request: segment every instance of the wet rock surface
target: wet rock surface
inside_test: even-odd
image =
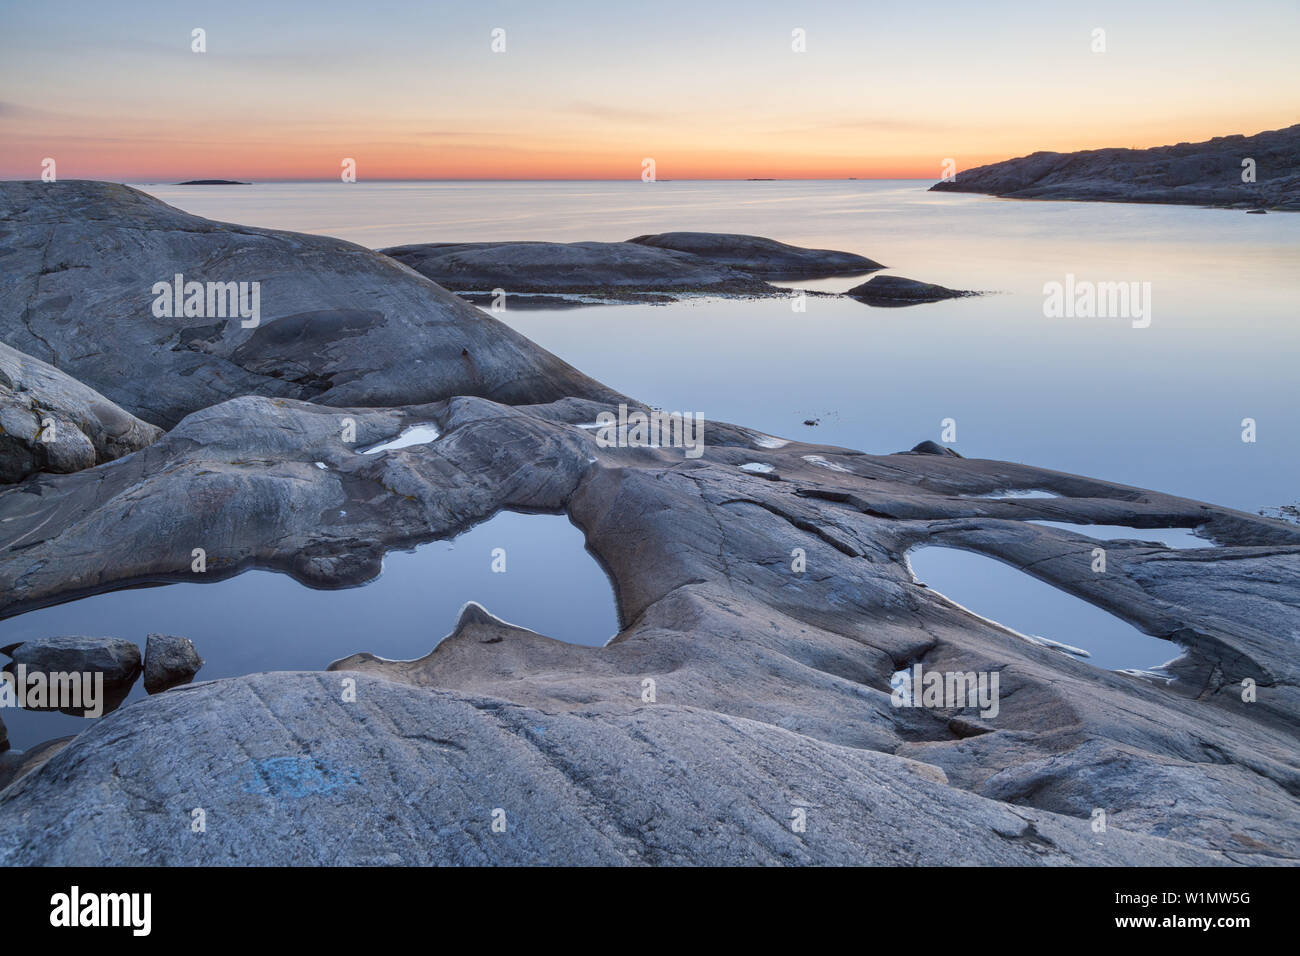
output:
[[[204,664],[193,643],[188,638],[170,635],[152,634],[147,636],[143,667],[144,684],[148,694],[154,694],[191,681]]]
[[[564,376],[517,402],[462,395],[376,407],[335,407],[289,397],[243,396],[196,410],[150,447],[113,463],[0,489],[0,616],[130,584],[217,579],[254,566],[281,570],[314,587],[354,586],[378,574],[384,552],[450,536],[504,509],[567,513],[612,577],[622,630],[605,648],[564,644],[467,606],[453,632],[417,661],[388,661],[360,652],[319,673],[271,673],[194,684],[123,706],[0,793],[0,863],[1077,863],[1088,864],[1293,863],[1300,859],[1300,668],[1290,635],[1300,632],[1300,527],[1232,509],[1031,466],[937,453],[923,443],[909,453],[878,455],[778,438],[710,421],[700,459],[672,447],[602,447],[589,425],[608,403],[578,393]],[[1099,669],[972,614],[912,579],[905,554],[925,544],[961,548],[999,559],[1169,641],[1171,682]],[[989,719],[968,707],[894,707],[890,675],[915,664],[946,673],[998,673],[1001,708]],[[1208,547],[1178,550],[1143,541],[1104,541],[1033,522],[1197,528]],[[437,424],[437,440],[365,455],[357,452],[423,423]],[[198,805],[209,815],[203,840],[190,839],[189,814]],[[970,498],[1017,489],[1050,491],[1051,498]],[[1093,570],[1096,547],[1107,552],[1104,574]]]
[[[70,473],[123,456],[150,444],[162,434],[162,430],[139,419],[80,382],[47,364],[0,343],[0,483],[14,483],[41,471]]]
[[[986,193],[1009,198],[1164,203],[1238,207],[1252,211],[1259,209],[1300,210],[1300,125],[1248,136],[1236,135],[1219,137],[1200,143],[1184,143],[1141,150],[1113,148],[1066,153],[1043,152],[959,172],[954,179],[934,184],[933,191]],[[1243,162],[1253,161],[1253,181],[1243,183]]]

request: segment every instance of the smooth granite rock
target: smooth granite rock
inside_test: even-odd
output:
[[[14,483],[40,471],[72,472],[120,457],[150,444],[162,434],[162,430],[135,417],[89,387],[41,361],[0,343],[0,483]]]
[[[1043,152],[958,172],[954,179],[932,185],[932,191],[987,193],[1007,198],[1165,203],[1287,210],[1300,210],[1300,124],[1249,136],[1229,135],[1202,142],[1142,149],[1107,148],[1069,153]],[[1246,160],[1253,160],[1254,182],[1243,182]]]
[[[799,247],[763,237],[737,234],[683,231],[638,236],[627,242],[643,246],[686,253],[716,264],[732,266],[754,276],[768,279],[787,280],[863,274],[885,268],[882,264],[863,256],[842,251]]]
[[[75,736],[66,736],[42,742],[21,752],[6,751],[0,754],[0,791],[17,779],[41,766],[72,740]]]
[[[685,294],[764,296],[787,295],[789,291],[769,284],[768,279],[791,279],[860,274],[884,268],[871,260],[851,253],[796,247],[761,237],[729,234],[680,232],[637,237],[626,242],[518,242],[428,243],[392,247],[381,251],[452,291],[479,301],[491,301],[497,288],[505,293],[505,303],[533,304],[529,297],[541,295],[608,301],[657,301]]]
[[[325,672],[260,674],[189,685],[122,706],[0,792],[0,865],[485,863],[1292,864],[1300,861],[1300,671],[1293,635],[1300,633],[1300,526],[1197,501],[1035,467],[939,453],[922,443],[910,453],[874,455],[707,422],[704,455],[688,459],[681,447],[602,447],[589,425],[610,401],[576,393],[567,373],[535,390],[567,396],[528,404],[461,395],[392,407],[336,407],[284,397],[242,396],[193,412],[155,443],[121,460],[0,490],[0,617],[128,584],[214,580],[255,566],[280,570],[318,588],[360,584],[378,574],[384,552],[451,536],[504,510],[568,514],[612,579],[622,630],[605,648],[564,644],[467,605],[453,633],[416,661],[386,661],[366,652],[371,634],[356,634],[357,652]],[[906,553],[926,545],[964,549],[1002,561],[1168,641],[1170,662],[1161,675],[1103,670],[969,612],[913,579]],[[967,707],[895,707],[890,675],[919,663],[932,672],[999,675],[998,714]],[[1197,529],[1207,547],[1179,551],[1141,540],[1101,540],[1036,522]],[[437,427],[436,440],[373,454],[359,452],[418,423]],[[975,497],[1020,489],[1051,491],[1052,498]],[[340,347],[350,342],[345,324],[328,330]],[[1092,570],[1096,547],[1108,555],[1104,574]],[[190,828],[195,808],[205,811],[205,833]],[[206,571],[193,569],[192,549],[205,549]]]
[[[749,295],[778,294],[783,292],[746,272],[683,253],[644,247],[624,242],[483,242],[475,243],[425,243],[388,248],[381,251],[453,292],[491,298],[494,289],[503,289],[507,309],[513,296],[542,294],[576,296],[633,301],[663,297],[654,294],[703,293]]]
[[[977,292],[950,289],[942,286],[897,276],[877,276],[849,290],[846,295],[874,306],[897,307],[929,303],[949,299],[978,295]]]
[[[141,419],[169,428],[189,413],[240,395],[309,399],[321,405],[383,406],[424,403],[459,395],[480,395],[509,404],[548,401],[569,395],[616,400],[614,394],[506,326],[386,256],[337,239],[217,223],[188,214],[126,186],[84,181],[0,182],[0,339],[84,382]],[[188,282],[259,282],[259,324],[246,327],[240,316],[155,317],[155,283],[172,283],[178,273]],[[245,300],[252,310],[252,285]]]
[[[201,668],[204,662],[198,654],[192,641],[185,637],[157,634],[148,634],[143,665],[144,684],[148,694],[155,694],[183,684],[189,683]]]

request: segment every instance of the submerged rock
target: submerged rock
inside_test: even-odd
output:
[[[914,305],[956,298],[978,295],[977,292],[950,289],[942,286],[897,276],[877,276],[851,289],[845,294],[871,305],[890,307]]]
[[[930,187],[934,191],[986,193],[1011,198],[1164,203],[1300,210],[1300,125],[1248,136],[1230,135],[1205,141],[1144,149],[1105,148],[1071,153],[1043,152],[958,172],[955,178]],[[1242,182],[1243,162],[1252,160],[1256,181]]]
[[[158,634],[148,634],[143,664],[144,682],[147,693],[154,694],[190,682],[204,663],[189,638]]]
[[[0,483],[14,483],[40,471],[68,473],[109,461],[149,445],[162,435],[162,430],[131,415],[99,393],[49,365],[0,342]]]

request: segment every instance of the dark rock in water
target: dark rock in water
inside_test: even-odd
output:
[[[695,256],[621,242],[482,242],[474,243],[428,243],[392,247],[381,251],[454,292],[491,293],[495,288],[504,290],[507,309],[513,295],[543,293],[613,297],[635,302],[650,293],[693,293],[774,295],[782,292],[747,272]]]
[[[9,750],[10,746],[7,733],[7,729],[5,726],[2,718],[0,718],[0,753]]]
[[[925,440],[916,445],[910,451],[898,453],[902,454],[933,455],[953,457],[962,457],[959,453],[952,449],[930,440]]]
[[[147,636],[143,667],[145,689],[150,694],[159,693],[176,686],[189,683],[204,663],[191,640],[185,637],[157,634],[151,634]]]
[[[146,446],[162,435],[162,430],[136,418],[99,393],[49,365],[0,342],[0,483],[14,483],[40,471],[68,473],[112,460]]]
[[[913,305],[971,296],[980,294],[975,292],[949,289],[945,287],[897,276],[877,276],[849,290],[846,295],[871,305],[890,307]]]
[[[1229,135],[1205,141],[1144,149],[1105,148],[1071,153],[1043,152],[958,172],[954,179],[932,185],[932,191],[985,193],[1010,198],[1163,203],[1300,210],[1300,124],[1251,136]],[[1243,182],[1242,176],[1249,163],[1254,172],[1254,182]]]
[[[4,789],[26,774],[38,769],[73,740],[75,735],[69,735],[45,741],[19,753],[7,752],[0,754],[0,790]]]
[[[805,419],[802,424],[811,427],[815,427],[820,425],[820,419]]]
[[[3,668],[7,673],[16,674],[18,665],[24,665],[26,673],[90,675],[103,674],[103,709],[105,713],[118,707],[141,672],[141,658],[138,646],[129,640],[107,637],[60,636],[32,639],[0,649],[13,660]],[[90,708],[62,706],[54,709],[78,716]]]
[[[452,291],[491,301],[494,288],[505,292],[507,308],[516,301],[533,305],[529,297],[541,294],[594,297],[615,301],[663,301],[665,295],[702,294],[762,296],[788,294],[765,280],[860,274],[882,268],[877,262],[850,253],[797,247],[756,236],[683,232],[639,237],[625,242],[518,242],[428,243],[393,247],[381,251]]]
[[[571,395],[617,402],[620,397],[494,319],[388,257],[337,239],[215,223],[183,212],[129,187],[97,182],[0,182],[0,243],[6,263],[0,273],[0,339],[80,380],[141,419],[169,428],[190,413],[239,395],[310,399],[323,406],[387,406],[425,403],[457,395],[479,395],[510,404],[545,402]],[[170,284],[179,273],[185,282],[203,282],[202,316],[155,316],[154,307],[167,295],[154,292],[155,283]],[[245,303],[251,313],[253,282],[258,282],[258,324],[246,326],[240,315],[216,315],[228,302],[205,284],[246,282]]]
[[[749,235],[684,231],[639,236],[627,241],[634,244],[687,253],[716,264],[730,265],[751,275],[767,279],[799,279],[863,274],[885,268],[882,264],[862,256],[842,251],[797,247],[768,238]]]
[[[214,179],[207,180],[194,180],[178,183],[176,185],[186,186],[199,185],[249,185],[252,183],[237,181]]]
[[[1267,214],[1267,210],[1263,209],[1251,209],[1247,210],[1247,214],[1255,214],[1262,215]]]

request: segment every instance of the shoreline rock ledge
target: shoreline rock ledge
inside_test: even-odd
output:
[[[569,242],[514,241],[458,243],[438,242],[410,244],[379,250],[429,279],[471,301],[490,300],[497,289],[512,297],[534,295],[585,297],[619,302],[668,301],[682,295],[785,296],[789,290],[772,285],[771,281],[861,275],[885,268],[873,260],[848,252],[798,247],[763,237],[724,233],[675,232],[637,237],[625,242]]]
[[[1033,466],[954,455],[924,442],[904,454],[869,454],[706,421],[703,457],[685,458],[680,447],[609,447],[586,427],[623,398],[392,260],[347,244],[200,221],[116,187],[0,184],[9,201],[0,230],[21,241],[0,281],[0,334],[27,342],[19,301],[33,329],[55,335],[69,308],[96,338],[51,349],[108,388],[118,369],[133,369],[116,398],[126,410],[190,408],[165,436],[111,463],[0,488],[0,617],[132,584],[195,580],[190,549],[203,543],[209,582],[258,566],[321,588],[360,584],[376,576],[386,552],[452,537],[502,511],[566,514],[611,578],[622,630],[603,648],[566,644],[470,607],[423,658],[390,662],[367,653],[382,618],[355,635],[356,653],[325,671],[270,672],[194,683],[129,703],[64,744],[1,761],[0,820],[0,865],[543,864],[1176,865],[1300,863],[1300,665],[1291,635],[1300,631],[1300,526],[1221,506]],[[906,555],[920,547],[958,548],[998,560],[1167,642],[1170,662],[1161,677],[1100,669],[970,612],[915,580]],[[212,255],[220,276],[261,268],[278,300],[256,339],[237,326],[199,333],[177,320],[169,334],[140,314],[140,278],[161,270],[200,274]],[[927,672],[1000,677],[996,716],[972,706],[895,706],[892,675],[920,664]],[[1196,528],[1206,547],[1178,550],[1145,540],[1100,540],[1058,525]],[[418,424],[437,432],[428,442],[360,454]],[[197,391],[168,390],[181,368],[213,373]],[[188,825],[194,806],[205,807],[210,827],[198,840]],[[279,394],[263,371],[299,369]],[[158,259],[133,254],[143,229]],[[87,265],[41,276],[42,262]],[[381,309],[392,328],[351,314]],[[1106,548],[1106,573],[1091,569],[1095,547]],[[114,312],[75,305],[103,300],[108,288]]]
[[[1253,135],[1228,135],[1201,142],[1141,149],[1107,148],[1067,153],[1040,151],[1026,156],[961,171],[952,180],[935,183],[930,191],[984,193],[1006,198],[1183,204],[1259,210],[1263,209],[1300,211],[1300,124]],[[1250,181],[1242,181],[1249,170]]]

